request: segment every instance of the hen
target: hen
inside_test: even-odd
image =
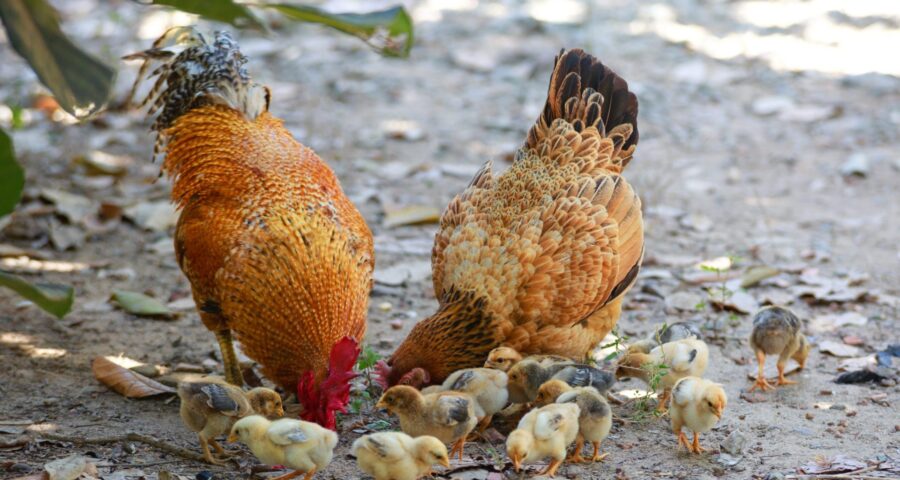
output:
[[[563,51],[557,58],[550,82],[546,106],[508,170],[496,177],[488,161],[464,191],[452,200],[442,216],[432,253],[434,291],[440,303],[437,313],[417,324],[381,369],[387,384],[394,385],[416,367],[426,370],[431,382],[441,383],[452,371],[483,365],[490,351],[501,344],[524,354],[553,354],[580,360],[614,327],[621,313],[622,296],[635,281],[643,255],[643,226],[640,199],[621,174],[630,161],[637,142],[637,100],[623,79],[583,50]]]
[[[320,384],[329,368],[328,361],[334,345],[345,336],[360,340],[366,329],[366,314],[374,261],[372,234],[358,211],[345,195],[332,171],[312,150],[296,141],[280,120],[269,113],[270,90],[251,81],[245,67],[246,59],[228,32],[217,32],[212,44],[191,28],[176,28],[166,33],[149,50],[125,58],[145,60],[135,85],[140,83],[152,60],[163,61],[154,74],[160,75],[144,103],[151,103],[150,114],[157,114],[152,128],[158,133],[154,153],[165,153],[162,170],[173,179],[172,199],[181,210],[175,233],[176,259],[190,282],[203,324],[216,335],[222,354],[228,383],[243,384],[232,336],[240,342],[245,353],[260,364],[264,374],[289,392],[295,390],[302,375],[308,373]],[[170,41],[188,46],[177,55],[163,47]]]

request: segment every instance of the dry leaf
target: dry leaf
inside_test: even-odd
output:
[[[830,354],[837,357],[855,357],[860,355],[860,348],[833,341],[827,340],[822,342],[818,345],[821,352]]]
[[[778,275],[781,271],[777,268],[766,266],[756,266],[749,269],[742,275],[740,285],[741,288],[749,288],[768,278]]]
[[[440,218],[440,213],[437,208],[429,206],[410,206],[386,212],[384,222],[385,227],[393,227],[407,225],[414,225],[434,223],[438,222]]]
[[[867,463],[841,455],[837,455],[831,459],[826,459],[822,457],[818,457],[812,462],[800,467],[800,471],[807,474],[835,474],[856,471],[867,467]]]
[[[92,369],[96,379],[114,391],[128,398],[143,398],[168,393],[175,393],[175,390],[115,363],[114,358],[106,357],[95,357],[92,363]]]
[[[858,326],[865,326],[868,320],[866,316],[856,312],[847,312],[840,314],[828,314],[820,315],[813,319],[811,327],[817,331],[833,331],[839,327],[847,325]]]
[[[77,455],[73,455],[68,457],[52,461],[44,465],[44,470],[47,474],[49,480],[73,480],[79,477],[86,469],[89,464],[84,456]]]
[[[113,299],[127,312],[132,314],[141,316],[164,317],[171,317],[172,313],[168,308],[156,299],[140,293],[121,290],[117,290],[113,292]]]

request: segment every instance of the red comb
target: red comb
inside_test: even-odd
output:
[[[327,375],[320,385],[315,386],[315,373],[311,371],[304,372],[299,380],[297,388],[298,400],[303,404],[304,408],[301,418],[308,421],[312,421],[332,430],[336,429],[335,412],[345,413],[349,401],[350,387],[350,381],[358,375],[353,370],[361,350],[357,341],[350,337],[344,337],[332,347]]]

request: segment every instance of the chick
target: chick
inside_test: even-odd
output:
[[[574,387],[583,386],[593,386],[605,396],[615,381],[614,375],[589,366],[570,362],[539,362],[534,360],[526,359],[513,366],[508,373],[509,380],[508,384],[509,400],[514,403],[524,403],[533,401],[536,397],[540,386],[550,379],[559,379]]]
[[[772,306],[761,309],[756,315],[753,321],[753,329],[749,339],[751,347],[755,351],[759,366],[759,371],[755,384],[751,387],[750,392],[759,387],[763,391],[775,388],[765,380],[764,369],[766,355],[779,355],[777,366],[779,376],[776,385],[784,385],[797,383],[784,378],[784,371],[787,360],[792,358],[798,362],[800,370],[804,368],[811,347],[805,336],[800,332],[801,322],[791,311],[782,307]]]
[[[539,389],[535,404],[539,407],[554,403],[575,403],[580,407],[579,424],[579,432],[576,442],[575,450],[569,460],[577,463],[587,461],[580,455],[585,442],[591,442],[594,449],[592,461],[600,461],[609,454],[599,454],[599,445],[609,434],[612,423],[612,413],[610,407],[605,398],[593,387],[584,387],[574,388],[560,380],[552,379],[543,384]]]
[[[654,348],[660,345],[683,339],[692,338],[700,339],[701,335],[699,330],[695,325],[685,322],[677,322],[670,325],[664,323],[659,325],[654,329],[654,333],[646,339],[638,341],[628,346],[628,351],[638,351],[644,353],[648,353]]]
[[[377,480],[415,480],[430,473],[434,464],[439,463],[448,468],[450,464],[445,444],[433,436],[421,436],[413,438],[403,432],[381,432],[362,436],[352,444],[352,453],[356,456],[359,468]]]
[[[663,344],[653,349],[647,354],[636,351],[627,352],[618,362],[615,375],[617,379],[628,377],[635,377],[654,387],[663,391],[659,399],[657,410],[661,413],[665,411],[666,402],[675,383],[682,378],[689,376],[701,376],[705,372],[708,362],[708,349],[705,343],[701,340],[693,338],[688,338]],[[652,385],[657,374],[661,374],[656,385]]]
[[[522,354],[510,347],[501,346],[494,349],[490,352],[485,362],[484,367],[508,372],[515,364],[523,360]],[[544,364],[567,362],[572,362],[572,360],[566,357],[555,355],[530,355],[527,359],[537,361]]]
[[[552,477],[565,459],[568,446],[574,441],[578,434],[578,419],[580,412],[579,406],[574,403],[552,404],[531,411],[521,419],[516,430],[510,433],[507,439],[507,452],[518,473],[523,462],[534,462],[550,457],[552,462],[540,474]]]
[[[445,443],[452,443],[451,456],[457,452],[461,460],[467,435],[474,429],[477,422],[475,407],[476,402],[470,395],[458,392],[439,392],[424,395],[413,387],[402,385],[398,385],[387,390],[375,406],[379,408],[383,408],[398,416],[402,431],[414,437],[430,435]]]
[[[180,401],[180,415],[185,425],[198,434],[200,444],[205,460],[213,465],[225,463],[211,455],[209,445],[213,446],[218,454],[223,457],[229,456],[214,437],[227,434],[236,420],[254,413],[270,416],[280,416],[284,414],[281,398],[275,391],[265,388],[256,388],[246,392],[239,388],[227,383],[223,380],[208,379],[201,381],[179,383],[177,390]]]
[[[287,480],[305,473],[304,480],[309,480],[317,472],[327,467],[331,462],[334,449],[338,442],[337,434],[314,423],[291,419],[283,419],[271,421],[260,415],[251,415],[236,421],[227,440],[233,442],[239,440],[248,446],[253,454],[262,462],[268,465],[282,465],[295,470],[271,480]]]
[[[436,393],[442,391],[453,391],[466,393],[472,396],[476,402],[475,409],[478,420],[478,431],[482,431],[490,425],[492,417],[506,406],[508,399],[508,392],[507,388],[508,380],[507,374],[499,370],[488,368],[472,368],[455,371],[447,378],[442,385],[429,387],[422,390],[422,394]]]
[[[680,379],[674,386],[669,411],[671,418],[673,431],[678,439],[678,445],[684,445],[690,452],[699,453],[705,450],[699,445],[699,434],[710,430],[721,418],[727,403],[727,397],[721,385],[712,382],[698,377],[691,376]],[[689,442],[682,429],[685,426],[694,432],[693,443]]]

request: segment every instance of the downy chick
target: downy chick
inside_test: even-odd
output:
[[[721,418],[727,403],[727,397],[721,385],[698,377],[690,376],[679,380],[674,386],[669,409],[673,431],[678,439],[678,445],[684,445],[690,452],[699,453],[705,450],[699,445],[699,434],[709,431]],[[692,444],[687,438],[682,431],[682,427],[687,427],[694,432]]]
[[[479,421],[478,430],[482,431],[490,425],[492,417],[506,406],[508,399],[508,392],[507,388],[508,380],[507,374],[499,370],[488,368],[473,368],[469,369],[463,369],[453,373],[439,387],[432,386],[422,390],[422,394],[434,393],[442,391],[451,391],[467,393],[475,399],[476,416]]]
[[[531,411],[521,419],[516,430],[510,433],[507,439],[507,452],[517,472],[521,469],[522,463],[531,463],[550,457],[552,462],[540,474],[552,477],[565,459],[568,446],[574,441],[578,433],[578,419],[581,409],[574,403],[548,405]]]
[[[378,480],[415,480],[430,473],[434,464],[440,464],[446,467],[450,465],[447,451],[445,445],[439,440],[432,436],[421,436],[413,438],[403,432],[381,432],[362,436],[353,443],[352,452],[357,458],[357,463],[360,469]]]
[[[555,402],[562,404],[571,403],[578,405],[580,410],[579,421],[579,431],[574,452],[570,460],[577,463],[588,461],[581,454],[585,442],[590,442],[593,448],[593,453],[590,461],[602,461],[609,453],[600,454],[600,444],[609,434],[612,424],[612,413],[609,405],[603,396],[594,387],[578,387],[559,395]],[[558,380],[551,380],[552,383]]]
[[[701,339],[689,338],[664,344],[652,349],[649,354],[633,351],[628,352],[617,362],[616,379],[628,377],[639,378],[650,386],[655,372],[662,373],[661,369],[665,368],[665,372],[659,379],[659,383],[654,387],[663,391],[658,401],[658,411],[663,412],[673,386],[680,379],[689,376],[701,376],[705,372],[708,362],[708,347]]]
[[[241,388],[228,384],[222,379],[207,379],[199,381],[179,383],[177,390],[180,401],[180,415],[185,425],[198,434],[200,444],[205,460],[212,464],[223,464],[224,462],[212,456],[208,445],[212,445],[220,457],[228,457],[222,446],[216,441],[215,437],[228,434],[235,421],[250,414],[256,413],[270,417],[274,416],[279,417],[284,414],[281,398],[277,392],[267,388],[257,388],[244,392]]]
[[[791,311],[782,307],[772,306],[761,309],[756,315],[753,321],[753,329],[749,339],[750,344],[755,352],[759,367],[758,378],[749,391],[759,388],[764,391],[775,388],[765,380],[764,369],[766,355],[778,355],[777,367],[779,376],[776,385],[784,385],[797,383],[784,378],[784,370],[788,359],[792,358],[798,362],[800,370],[804,368],[811,347],[807,339],[800,330],[801,322]]]
[[[514,403],[525,403],[533,401],[536,397],[540,386],[550,379],[559,379],[574,387],[585,386],[592,386],[605,395],[616,380],[612,374],[586,365],[576,364],[570,362],[560,362],[548,364],[526,359],[513,366],[508,373],[509,379],[508,387],[509,393],[509,400]]]
[[[654,329],[654,333],[647,338],[636,342],[628,346],[628,351],[638,351],[644,353],[648,353],[654,348],[660,345],[683,339],[692,338],[702,339],[699,329],[693,324],[685,322],[677,322],[670,325],[664,323],[659,325]]]
[[[502,346],[494,349],[490,352],[485,362],[484,367],[508,372],[515,364],[523,360],[523,356],[513,348]],[[565,362],[572,362],[572,360],[558,355],[532,355],[525,358],[530,360],[534,360],[540,363],[547,364]]]
[[[239,440],[248,446],[253,454],[265,465],[281,465],[296,470],[271,480],[286,480],[304,473],[304,480],[310,480],[316,472],[324,469],[331,463],[333,451],[338,442],[338,437],[336,433],[311,422],[291,419],[282,419],[272,422],[259,415],[251,415],[235,422],[228,440],[232,442]]]
[[[467,435],[472,432],[477,422],[475,410],[475,400],[468,394],[457,392],[440,392],[423,395],[412,386],[398,385],[387,390],[376,405],[377,408],[383,408],[398,416],[402,431],[413,437],[428,435],[434,436],[444,443],[452,443],[451,457],[457,452],[461,460]]]

